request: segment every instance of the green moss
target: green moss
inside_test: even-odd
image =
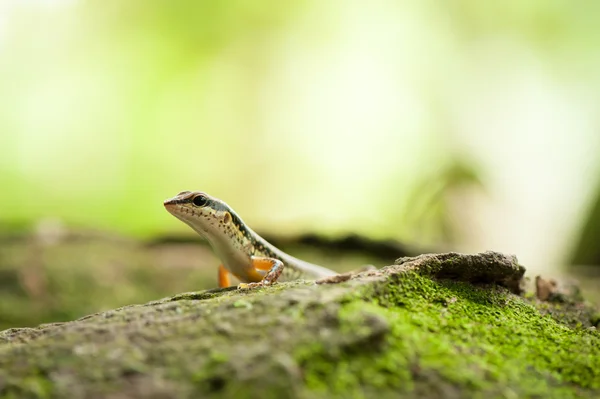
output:
[[[389,329],[379,346],[364,345],[358,353],[346,350],[335,363],[326,349],[316,346],[312,354],[300,353],[299,357],[305,366],[307,384],[313,389],[324,392],[331,389],[339,395],[349,392],[361,392],[366,395],[370,390],[413,392],[430,392],[432,387],[444,386],[446,390],[460,390],[462,394],[507,397],[538,395],[549,397],[573,397],[584,394],[569,385],[596,391],[600,388],[600,336],[596,333],[584,330],[572,330],[549,317],[542,317],[536,309],[501,288],[476,288],[468,284],[448,281],[435,282],[426,278],[411,274],[398,276],[396,284],[386,285],[384,289],[373,293],[373,302],[363,303],[356,301],[344,305],[340,310],[340,320],[347,329],[358,329],[358,334],[365,334],[373,325],[372,320],[381,319],[388,323]]]

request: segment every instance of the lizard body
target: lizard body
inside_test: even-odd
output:
[[[300,279],[316,279],[336,275],[334,271],[303,261],[284,252],[274,246],[261,237],[244,223],[242,219],[224,202],[205,193],[184,191],[172,198],[163,202],[167,211],[185,223],[207,240],[222,263],[219,267],[219,287],[225,287],[230,285],[229,274],[235,275],[242,283],[237,288],[251,288],[259,286],[269,285],[278,280],[285,281]]]

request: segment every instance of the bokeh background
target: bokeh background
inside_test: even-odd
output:
[[[600,33],[599,2],[531,1],[482,2],[473,0],[431,1],[232,1],[2,0],[0,8],[0,329],[70,319],[87,313],[215,285],[216,262],[208,249],[194,243],[164,246],[146,244],[161,237],[194,233],[163,210],[162,201],[183,190],[203,190],[228,202],[255,230],[285,236],[309,232],[332,236],[354,233],[374,239],[395,239],[414,248],[471,252],[489,249],[516,254],[532,274],[580,274],[592,293],[598,286],[590,277],[600,261]],[[361,264],[369,259],[310,253],[307,258],[342,269]]]

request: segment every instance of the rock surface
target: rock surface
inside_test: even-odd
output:
[[[91,315],[72,322],[50,324],[31,329],[12,329],[0,332],[0,397],[81,398],[259,397],[384,397],[457,398],[477,396],[491,398],[522,397],[600,397],[600,334],[582,323],[565,322],[553,314],[542,315],[534,305],[518,295],[524,270],[513,256],[487,252],[479,255],[431,254],[397,260],[398,264],[322,284],[303,280],[251,291],[224,289],[181,294],[158,301]]]

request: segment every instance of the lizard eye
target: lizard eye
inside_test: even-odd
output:
[[[208,204],[208,200],[205,196],[201,195],[197,195],[197,196],[193,198],[192,202],[195,206],[202,207],[206,206]]]

